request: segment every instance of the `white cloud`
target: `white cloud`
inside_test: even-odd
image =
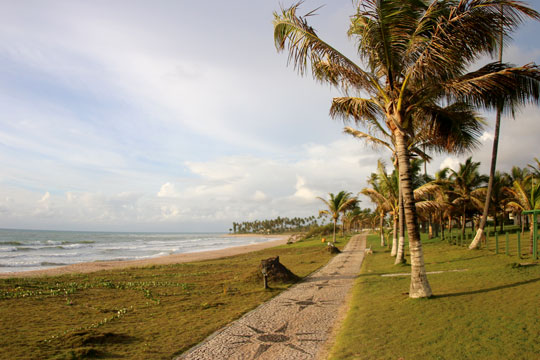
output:
[[[494,135],[493,134],[486,131],[484,131],[484,132],[480,138],[480,139],[482,142],[493,141],[494,137]]]
[[[154,190],[145,193],[123,192],[108,195],[101,192],[84,192],[68,191],[63,196],[47,193],[40,197],[50,205],[47,214],[49,226],[61,224],[68,228],[73,225],[109,229],[119,227],[149,226],[153,229],[177,231],[202,231],[227,229],[232,221],[252,220],[283,216],[306,216],[317,214],[320,207],[316,197],[327,193],[343,190],[358,192],[365,184],[365,179],[372,170],[371,165],[379,155],[369,152],[362,151],[363,147],[353,139],[344,139],[330,144],[307,145],[296,151],[293,159],[275,159],[251,156],[227,156],[208,161],[190,162],[186,165],[190,172],[185,176],[164,182]],[[10,219],[0,219],[0,227],[9,221],[15,223],[22,220],[14,212]],[[38,218],[45,216],[43,211],[28,220],[40,223]],[[14,203],[4,202],[3,207],[12,208]]]
[[[267,197],[265,193],[259,190],[258,190],[253,194],[252,199],[255,201],[263,201],[267,199]]]
[[[306,186],[306,182],[304,178],[300,176],[297,176],[296,191],[294,194],[295,197],[305,201],[307,201],[311,202],[315,200],[317,195],[310,189]]]
[[[445,168],[449,168],[455,171],[457,171],[459,168],[460,161],[458,158],[452,157],[446,157],[441,163],[439,169],[441,170]]]
[[[39,203],[46,203],[50,200],[50,196],[51,197],[49,192],[46,192],[43,196],[39,201]]]
[[[163,184],[157,194],[158,197],[177,197],[178,193],[174,185],[169,182]]]

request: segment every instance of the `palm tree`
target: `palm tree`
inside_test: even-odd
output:
[[[496,171],[493,178],[492,183],[492,190],[490,204],[490,210],[492,214],[494,221],[494,228],[496,229],[499,224],[499,232],[502,233],[503,232],[506,204],[508,197],[505,192],[505,188],[511,186],[511,182],[509,177],[506,173],[502,174],[498,171]],[[488,190],[487,188],[483,196],[487,196]],[[500,224],[498,220],[500,214],[501,218]],[[489,182],[488,187],[489,189]]]
[[[289,59],[302,75],[311,64],[312,74],[321,81],[328,82],[342,89],[345,93],[368,94],[367,98],[353,97],[348,103],[358,109],[358,114],[363,124],[376,127],[372,120],[376,118],[395,139],[411,255],[411,284],[409,294],[411,298],[430,297],[432,293],[426,274],[410,175],[410,162],[409,139],[420,133],[419,129],[436,129],[436,133],[454,125],[454,120],[471,116],[471,104],[493,109],[503,98],[507,103],[518,104],[527,101],[531,94],[536,100],[540,95],[540,70],[534,64],[516,68],[506,64],[491,63],[467,75],[466,70],[474,60],[497,49],[496,37],[502,24],[506,34],[515,29],[524,16],[540,19],[540,14],[518,2],[507,0],[488,1],[472,0],[425,1],[417,0],[366,0],[358,2],[356,14],[351,18],[349,35],[357,38],[358,52],[368,69],[363,69],[320,38],[306,20],[313,12],[297,17],[299,3],[274,15],[274,39],[278,50],[289,49]],[[504,21],[492,15],[499,11],[500,6],[506,7]],[[440,137],[441,145],[445,145],[445,139]]]
[[[387,174],[384,163],[379,159],[376,173],[372,173],[367,182],[372,187],[362,189],[361,193],[367,196],[375,203],[380,214],[380,228],[381,246],[385,246],[383,227],[385,215],[389,212],[391,212],[393,220],[393,238],[391,256],[395,256],[397,249],[397,229],[398,204],[397,181],[395,177],[393,178]]]
[[[482,186],[488,181],[488,177],[484,175],[480,175],[478,169],[480,165],[480,162],[473,162],[471,156],[462,164],[460,164],[458,172],[450,169],[449,184],[452,188],[449,192],[453,194],[452,204],[461,210],[462,220],[461,226],[462,236],[465,237],[465,226],[467,222],[467,214],[481,209],[484,203],[484,196],[485,192]]]
[[[540,209],[540,182],[536,181],[533,176],[528,176],[525,180],[521,181],[518,180],[514,181],[513,186],[505,189],[510,195],[512,199],[506,204],[510,209],[514,209],[521,213],[523,211]],[[533,253],[533,229],[534,223],[532,214],[530,214],[529,219],[530,234],[529,235],[530,243],[529,252]]]
[[[344,191],[340,191],[337,195],[332,194],[334,193],[329,193],[329,200],[319,197],[318,198],[326,204],[328,208],[327,210],[321,210],[318,215],[328,215],[332,218],[334,226],[333,227],[333,243],[335,243],[336,237],[336,228],[337,222],[341,214],[347,210],[358,202],[357,198],[352,196],[352,193]]]

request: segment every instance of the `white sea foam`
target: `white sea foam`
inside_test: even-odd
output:
[[[0,230],[0,272],[30,270],[72,263],[114,260],[129,260],[163,256],[172,254],[194,252],[219,249],[235,246],[251,244],[272,240],[253,237],[224,237],[220,234],[156,233],[128,233],[74,232],[33,231],[19,230]]]

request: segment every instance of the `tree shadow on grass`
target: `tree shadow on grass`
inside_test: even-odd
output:
[[[434,295],[433,298],[441,298],[454,297],[468,295],[472,295],[481,293],[485,293],[504,289],[516,287],[533,283],[540,281],[540,278],[535,278],[530,280],[519,282],[511,284],[503,285],[490,288],[476,290],[464,292],[453,293],[438,295]]]

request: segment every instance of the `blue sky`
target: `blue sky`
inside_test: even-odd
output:
[[[343,124],[328,117],[331,98],[340,94],[287,67],[286,55],[277,53],[273,44],[272,13],[280,8],[280,1],[92,1],[25,1],[3,1],[0,26],[0,227],[51,229],[140,231],[226,231],[232,222],[283,216],[307,216],[316,214],[321,204],[315,197],[344,189],[358,193],[379,159],[387,156],[341,134]],[[513,165],[523,166],[532,161],[540,127],[537,107],[527,107],[514,119],[505,119],[500,150],[500,168],[505,171]],[[354,58],[353,44],[346,37],[349,16],[354,12],[351,0],[329,2],[310,21],[320,36]],[[514,36],[514,41],[505,49],[505,60],[518,64],[540,61],[539,24],[527,23]],[[480,148],[473,156],[488,170],[491,146],[489,125]],[[442,164],[454,165],[463,158],[439,156],[428,167],[436,171]],[[306,12],[325,3],[309,0],[302,5]],[[486,114],[490,125],[494,116]]]

